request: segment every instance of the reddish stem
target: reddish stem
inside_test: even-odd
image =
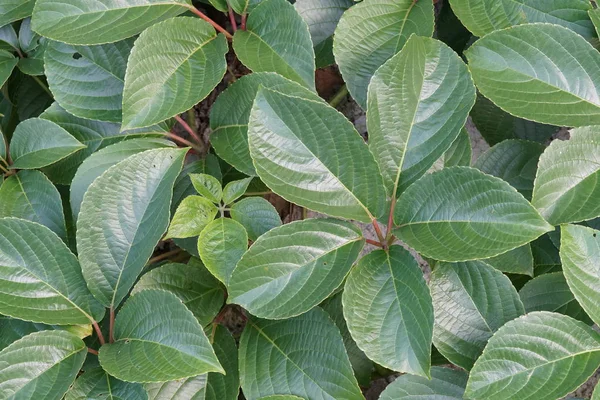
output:
[[[98,337],[98,339],[101,345],[103,345],[105,344],[105,340],[101,330],[97,322],[93,320],[92,324],[96,333]]]
[[[97,355],[98,355],[98,351],[97,351],[93,349],[88,347],[87,351],[92,354]]]
[[[374,240],[369,239],[365,239],[366,241],[366,243],[379,247],[383,248],[382,247],[384,246],[379,242]]]
[[[381,245],[385,250],[387,247],[387,243],[386,245],[385,239],[379,226],[377,221],[373,219],[372,224],[374,227],[376,233]]]
[[[216,30],[224,34],[228,40],[232,40],[232,35],[222,27],[196,8],[192,6],[192,7],[189,8],[191,12],[195,14],[212,25]]]
[[[178,115],[176,115],[175,118],[178,123],[199,143],[203,143],[199,135],[191,128],[189,124],[185,121]]]
[[[165,136],[184,145],[192,148],[201,153],[202,153],[202,149],[201,148],[185,139],[182,138],[172,133],[164,133],[164,137]]]
[[[114,337],[113,333],[114,329],[114,323],[115,317],[114,308],[112,307],[110,308],[109,325],[109,341],[110,343],[114,343]]]
[[[241,17],[241,30],[246,30],[246,26],[247,14],[245,13],[243,13]]]
[[[228,5],[228,11],[230,22],[232,26],[232,29],[234,33],[237,31],[237,24],[236,22],[234,13],[231,7],[231,6]]]
[[[390,238],[392,234],[393,224],[393,217],[395,209],[396,201],[395,196],[392,200],[390,208],[390,213],[389,213],[387,230],[386,234],[386,238]]]

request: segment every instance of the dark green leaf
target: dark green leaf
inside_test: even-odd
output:
[[[0,26],[4,26],[13,22],[30,16],[33,10],[36,0],[2,0],[0,3]]]
[[[399,377],[387,387],[381,395],[380,400],[411,400],[415,399],[440,400],[458,400],[463,398],[465,387],[467,383],[468,375],[463,371],[446,368],[434,367],[431,370],[432,380],[426,378],[412,375],[404,375]]]
[[[142,385],[137,383],[124,382],[110,376],[101,368],[98,367],[87,370],[81,375],[77,379],[73,385],[65,395],[64,400],[85,400],[90,399],[125,400],[147,400],[148,397]]]
[[[517,274],[530,276],[534,276],[534,260],[530,244],[526,244],[526,245],[518,247],[505,253],[499,255],[491,258],[485,259],[485,263],[500,271],[507,273]]]
[[[14,68],[18,64],[18,59],[14,55],[9,52],[5,50],[0,50],[0,86],[1,88],[11,75]]]

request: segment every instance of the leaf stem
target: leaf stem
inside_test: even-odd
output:
[[[380,242],[373,240],[369,239],[365,239],[366,243],[382,248],[383,248],[383,246]]]
[[[392,199],[390,209],[386,234],[386,238],[389,242],[390,237],[392,236],[393,222],[393,217],[395,209],[396,201],[395,197],[393,198]]]
[[[92,321],[92,324],[96,333],[98,337],[98,339],[101,345],[103,345],[105,344],[105,340],[101,330],[97,322],[96,321]]]
[[[201,153],[203,152],[203,149],[197,145],[188,141],[188,140],[182,138],[172,133],[164,133],[163,135],[186,146],[188,146]]]
[[[1,162],[0,164],[0,170],[7,174],[9,173],[9,170],[5,168],[2,164]],[[1,160],[1,156],[0,158]]]
[[[193,6],[192,6],[188,8],[190,11],[209,23],[218,31],[224,34],[225,36],[228,40],[232,40],[232,35],[226,30],[218,24],[203,13]]]
[[[89,347],[88,346],[87,351],[90,353],[96,355],[98,355],[98,351]]]
[[[247,14],[245,11],[241,16],[241,30],[244,30],[245,32],[246,28]]]
[[[157,256],[150,259],[149,260],[147,264],[148,265],[161,261],[179,253],[183,251],[180,249],[175,249]]]
[[[233,10],[229,4],[228,5],[228,11],[230,22],[232,26],[232,29],[234,33],[237,31],[237,24]]]
[[[110,307],[109,324],[109,341],[110,343],[114,343],[114,333],[113,335],[114,327],[115,315],[113,307]]]
[[[329,103],[333,108],[337,108],[341,102],[345,99],[349,92],[346,84],[344,84],[329,102]]]
[[[384,236],[383,235],[381,230],[376,219],[372,219],[372,224],[374,228],[382,248],[385,249],[387,249],[387,243]]]
[[[175,118],[178,123],[201,145],[202,141],[202,140],[198,134],[191,128],[189,124],[185,121],[178,115],[176,115]]]

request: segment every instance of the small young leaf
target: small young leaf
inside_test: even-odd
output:
[[[0,26],[3,26],[30,16],[33,10],[36,0],[4,0],[0,2]]]
[[[263,198],[259,197],[247,197],[238,202],[234,203],[231,207],[230,212],[232,219],[240,223],[246,230],[248,234],[248,238],[253,241],[270,230],[281,226],[281,219],[276,209],[270,202]]]
[[[171,222],[167,233],[164,239],[173,238],[185,238],[198,236],[204,229],[215,217],[218,211],[217,207],[210,201],[203,197],[199,196],[188,196],[179,205]]]
[[[61,399],[75,379],[86,357],[87,347],[81,339],[71,333],[63,331],[44,331],[32,333],[15,342],[0,352],[0,392],[5,399],[32,399],[57,400]]]
[[[464,391],[467,383],[468,375],[464,371],[438,367],[431,367],[431,380],[426,378],[412,375],[403,375],[395,379],[382,393],[379,400],[409,400],[418,398],[429,399],[459,400],[463,399]]]
[[[1,88],[11,75],[14,68],[18,64],[19,59],[9,52],[5,50],[0,50],[0,86]]]
[[[40,168],[54,163],[64,158],[73,153],[86,147],[65,130],[58,125],[48,120],[37,118],[33,118],[22,122],[15,129],[10,146],[10,154],[13,161],[12,167],[16,169],[31,169]]]
[[[119,379],[130,382],[161,382],[194,376],[209,372],[224,372],[202,328],[192,313],[184,306],[179,298],[173,294],[162,290],[146,289],[130,297],[123,306],[115,321],[114,330],[115,342],[101,347],[99,353],[100,364],[109,374]]]
[[[243,195],[246,191],[253,178],[249,177],[244,179],[230,182],[223,188],[223,203],[226,205],[230,205],[236,200]]]
[[[223,195],[221,184],[218,179],[210,175],[206,174],[189,174],[190,179],[193,186],[198,193],[214,203],[218,204],[221,200]]]
[[[249,16],[247,21],[246,30],[236,30],[233,41],[233,47],[240,61],[254,72],[276,72],[311,89],[315,88],[315,71],[314,51],[307,25],[291,4],[286,0],[262,0]]]
[[[486,258],[498,255],[530,242],[543,234],[553,229],[526,200],[523,196],[501,179],[487,175],[473,168],[463,167],[451,167],[425,176],[412,185],[399,197],[394,219],[399,228],[394,231],[400,239],[427,257],[443,261],[463,261]]]
[[[136,400],[148,400],[146,392],[141,384],[121,381],[109,375],[100,367],[95,368],[89,369],[79,376],[73,385],[65,395],[64,400],[101,399],[115,400],[119,399]]]

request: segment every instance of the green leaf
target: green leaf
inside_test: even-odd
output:
[[[588,10],[592,9],[591,2],[584,0],[455,0],[450,0],[451,7],[464,25],[476,36],[482,36],[497,30],[523,24],[541,22],[561,25],[572,30],[589,39],[595,36],[593,27],[588,16]]]
[[[231,275],[237,263],[248,248],[248,239],[247,234],[243,226],[235,221],[227,218],[218,218],[210,223],[201,233],[198,240],[198,252],[203,262],[212,275],[228,286]]]
[[[0,26],[0,41],[5,43],[11,47],[6,47],[2,45],[4,50],[5,49],[10,52],[16,50],[20,48],[18,38],[16,32],[14,28],[11,24]]]
[[[128,400],[147,400],[148,397],[142,385],[137,383],[123,382],[107,374],[102,368],[97,367],[85,371],[82,375],[79,376],[73,385],[65,395],[64,400],[106,399],[111,400],[127,399]]]
[[[501,326],[526,312],[517,292],[508,278],[498,271],[480,260],[462,263],[439,263],[432,273],[430,285],[435,317],[433,342],[440,353],[453,363],[469,371],[483,351],[488,341]]]
[[[11,75],[14,68],[17,64],[19,60],[14,55],[9,52],[5,50],[0,50],[0,86],[1,88]]]
[[[545,234],[531,243],[531,248],[534,261],[534,272],[536,276],[546,273],[551,272],[561,271],[561,262],[558,248],[553,243],[548,234]]]
[[[161,382],[194,376],[209,372],[224,372],[208,340],[196,318],[174,294],[162,290],[148,289],[131,296],[123,306],[116,319],[114,329],[115,342],[101,347],[99,353],[100,364],[109,374],[123,380],[133,382]]]
[[[226,205],[230,205],[245,193],[247,189],[253,178],[249,177],[241,180],[232,181],[228,183],[223,189],[223,203]]]
[[[536,277],[525,284],[518,293],[525,307],[526,312],[541,311],[557,312],[577,319],[589,325],[594,324],[579,304],[570,290],[565,277],[562,272],[555,272],[541,275]]]
[[[485,260],[485,263],[502,272],[516,274],[532,276],[534,275],[534,260],[530,244],[526,244],[526,245],[518,247],[505,253],[499,255]]]
[[[65,130],[58,125],[48,120],[37,118],[33,118],[22,122],[16,128],[11,141],[10,150],[10,154],[13,161],[12,167],[16,169],[33,169],[43,167],[52,164],[86,147]]]
[[[181,14],[192,7],[190,0],[126,0],[116,2],[112,0],[37,0],[32,17],[33,29],[41,35],[55,40],[71,44],[88,45],[116,42],[139,33],[160,21]]]
[[[44,75],[44,70],[45,66],[44,59],[45,52],[48,45],[48,40],[42,37],[31,30],[31,18],[26,18],[21,22],[19,30],[19,41],[24,57],[19,58],[18,67],[26,75],[39,76]]]
[[[596,139],[599,131],[597,127],[587,127],[571,130],[571,139],[567,141],[554,140],[540,158],[534,189],[532,203],[549,222],[554,225],[591,219],[600,216],[600,204],[595,200],[600,194],[600,185],[596,182],[600,176],[600,167],[597,162],[597,158],[600,154],[600,142]]]
[[[210,201],[203,197],[199,196],[187,196],[180,204],[177,209],[169,226],[165,239],[172,238],[185,238],[198,236],[211,221],[213,221],[218,211],[217,207]]]
[[[36,0],[2,0],[0,3],[0,26],[3,26],[19,20],[30,16],[33,10]]]
[[[395,379],[383,392],[380,397],[380,400],[391,400],[414,399],[421,398],[431,400],[458,400],[463,398],[465,387],[467,383],[468,375],[464,371],[438,367],[431,367],[431,373],[432,377],[430,381],[426,378],[412,375],[403,375]]]
[[[270,202],[263,198],[259,197],[247,197],[232,205],[230,210],[231,218],[241,224],[245,229],[250,240],[255,241],[259,237],[272,229],[281,226],[281,219],[276,209]]]
[[[297,396],[289,395],[273,395],[271,396],[262,397],[258,400],[305,400],[302,398]]]
[[[471,166],[472,150],[470,137],[466,129],[463,127],[460,131],[458,136],[447,151],[443,154],[444,162],[444,167],[461,166]]]
[[[160,289],[174,293],[194,315],[202,327],[210,324],[223,305],[225,297],[225,293],[219,282],[212,276],[200,262],[186,264],[170,263],[151,270],[142,276],[133,289],[132,294],[148,289]]]
[[[334,216],[368,222],[383,215],[385,203],[385,193],[378,167],[363,140],[349,121],[329,105],[264,89],[258,93],[251,113],[248,134],[251,155],[258,174],[263,182],[276,193],[289,201],[310,209]]]
[[[290,3],[286,0],[263,0],[250,14],[247,20],[246,30],[239,30],[234,33],[233,47],[237,56],[241,62],[254,72],[276,72],[283,76],[314,90],[315,86],[315,69],[314,52],[308,27],[302,18]]]
[[[600,322],[600,238],[597,238],[599,231],[582,226],[572,225],[563,225],[561,228],[561,236],[560,257],[563,265],[563,269],[566,280],[574,296],[582,307],[596,324]]]
[[[600,11],[596,8],[588,11],[588,14],[595,28],[597,35],[600,30]],[[600,390],[595,392],[596,394],[596,392],[600,393]]]
[[[229,4],[236,13],[242,15],[250,12],[263,0],[228,0]]]
[[[31,399],[60,400],[71,384],[75,379],[87,355],[87,347],[81,339],[71,333],[63,331],[43,331],[30,334],[15,342],[0,352],[0,392],[5,399]]]
[[[212,344],[219,361],[224,368],[226,375],[213,372],[208,373],[208,379],[206,393],[206,400],[237,400],[240,386],[238,352],[236,341],[225,326],[217,325],[212,338]]]
[[[82,163],[72,181],[70,189],[70,203],[74,220],[78,218],[79,213],[84,196],[91,184],[109,168],[133,155],[152,149],[158,149],[173,146],[173,143],[165,140],[157,139],[140,139],[128,140],[111,145],[93,154]]]
[[[308,26],[311,38],[316,53],[316,65],[318,69],[334,63],[333,51],[332,47],[333,43],[333,35],[340,19],[343,13],[355,3],[351,0],[298,0],[294,5],[296,10]]]
[[[175,380],[166,382],[146,383],[143,385],[147,393],[148,400],[206,400],[207,373],[185,379]]]
[[[389,251],[377,250],[362,258],[351,272],[346,282],[343,294],[344,316],[348,324],[348,328],[357,344],[371,360],[391,370],[429,377],[433,323],[433,310],[431,297],[419,265],[407,250],[398,245],[390,247]]]
[[[252,176],[256,175],[248,147],[248,124],[253,103],[258,91],[263,86],[286,94],[318,101],[323,101],[317,94],[294,82],[274,73],[263,72],[255,73],[243,76],[235,82],[231,86],[218,96],[212,107],[210,115],[211,132],[210,139],[212,145],[219,156],[244,174]]]
[[[466,167],[452,167],[426,175],[406,190],[399,198],[394,217],[395,223],[400,227],[395,230],[397,237],[427,257],[442,261],[463,261],[486,258],[498,255],[530,242],[543,234],[553,229],[526,200],[523,196],[501,179],[487,175],[475,169]]]
[[[210,24],[198,18],[192,17],[181,17],[169,19],[154,25],[144,31],[135,42],[127,66],[123,96],[123,129],[128,129],[149,126],[165,120],[191,108],[207,96],[222,79],[226,70],[225,54],[228,50],[227,41],[223,35],[218,35]]]
[[[557,25],[545,24],[527,24],[491,33],[480,39],[465,52],[473,78],[480,92],[504,110],[516,116],[543,123],[565,126],[583,126],[600,124],[600,95],[597,88],[600,87],[600,77],[595,73],[600,65],[600,54],[582,37],[570,30]],[[560,44],[555,40],[560,37]]]
[[[559,399],[584,383],[600,364],[600,335],[585,324],[560,314],[545,312],[533,312],[505,324],[490,340],[482,356],[477,360],[471,372],[464,397],[490,400],[535,398],[536,399]]]
[[[208,0],[209,3],[216,9],[222,12],[227,12],[228,10],[228,0]]]
[[[214,203],[220,203],[223,195],[221,184],[218,179],[210,175],[206,174],[190,174],[189,177],[193,186],[198,193]]]
[[[117,122],[121,121],[122,96],[127,60],[133,44],[133,40],[125,40],[116,43],[93,46],[73,46],[58,42],[51,41],[45,52],[45,71],[48,81],[49,87],[58,103],[71,114],[79,117],[97,120]]]
[[[81,268],[75,257],[57,235],[44,226],[33,222],[12,218],[1,218],[0,226],[0,313],[9,316],[30,321],[61,325],[86,324],[93,320],[100,321],[104,313],[104,309],[91,295],[82,276]]]
[[[531,200],[538,161],[545,148],[542,144],[521,140],[505,140],[490,149],[479,157],[474,165],[474,167],[486,173],[500,178],[507,182],[523,195],[526,199]]]
[[[7,163],[7,153],[6,140],[3,133],[1,129],[0,130],[0,162]]]
[[[399,52],[412,34],[422,36],[431,37],[434,30],[434,15],[432,2],[407,0],[367,0],[357,4],[346,11],[340,20],[335,32],[333,50],[337,64],[352,96],[364,110],[367,106],[367,91],[370,81],[376,70],[395,54]]]
[[[91,323],[84,325],[48,325],[40,323],[35,323],[18,319],[14,319],[9,317],[0,316],[0,351],[14,342],[31,333],[47,330],[62,330],[67,331],[77,336],[82,339],[92,334],[92,327]]]
[[[317,307],[301,316],[279,321],[250,319],[241,336],[239,354],[241,384],[243,392],[247,399],[252,400],[275,394],[289,394],[308,399],[318,398],[356,400],[364,399],[352,372],[352,368],[345,351],[343,341],[338,329],[324,311]],[[286,371],[278,379],[272,380],[274,371]]]
[[[228,303],[238,304],[255,316],[272,319],[288,318],[302,314],[317,305],[333,293],[342,283],[364,245],[361,233],[355,226],[348,222],[331,219],[308,219],[284,225],[268,232],[259,238],[237,264],[228,285]]]
[[[475,101],[475,89],[466,66],[457,54],[446,45],[434,39],[416,36],[412,36],[399,53],[394,56],[376,71],[369,86],[367,106],[367,124],[369,135],[369,147],[379,165],[389,197],[396,198],[409,186],[426,172],[450,147],[457,138],[466,121],[469,112]],[[451,97],[453,101],[445,101]]]
[[[173,185],[181,169],[187,149],[155,149],[136,154],[113,166],[91,184],[84,198],[77,223],[77,247],[83,273],[91,292],[105,307],[116,307],[128,293],[168,227]]]

